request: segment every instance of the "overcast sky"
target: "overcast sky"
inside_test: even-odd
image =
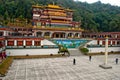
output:
[[[75,1],[79,1],[84,2],[93,3],[99,1],[101,1],[103,3],[110,3],[111,5],[115,5],[120,6],[120,0],[73,0]]]

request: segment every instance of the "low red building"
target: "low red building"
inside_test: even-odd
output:
[[[9,37],[6,41],[6,46],[9,47],[21,47],[22,48],[23,47],[24,48],[28,46],[41,46],[41,40],[44,40],[42,38],[32,37]]]
[[[108,38],[108,45],[114,46],[119,45],[120,45],[120,38]],[[98,38],[97,41],[97,45],[105,45],[105,38]]]
[[[105,38],[106,36],[110,38],[120,38],[120,32],[101,32],[95,33],[87,32],[83,32],[82,35],[83,38]]]

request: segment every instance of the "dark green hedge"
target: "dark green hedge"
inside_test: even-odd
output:
[[[80,51],[85,54],[86,54],[90,51],[86,48],[80,48]]]

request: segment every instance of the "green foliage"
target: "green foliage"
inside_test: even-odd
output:
[[[67,48],[61,45],[59,45],[59,49],[58,53],[64,53],[65,56],[65,53],[68,53],[68,56],[70,56],[70,54]]]
[[[90,51],[86,48],[80,48],[81,52],[84,52],[82,53],[86,54]]]
[[[81,27],[86,30],[88,30],[92,32],[104,32],[111,31],[109,32],[116,31],[120,31],[120,7],[116,6],[112,6],[109,4],[104,4],[99,1],[95,3],[91,4],[89,4],[85,2],[83,3],[78,1],[76,2],[72,0],[0,0],[0,19],[2,19],[6,20],[7,22],[12,21],[17,18],[21,18],[29,20],[29,23],[32,18],[32,5],[38,4],[39,5],[43,5],[54,4],[52,3],[62,6],[62,7],[72,9],[74,12],[73,16],[73,20],[82,22],[81,23]],[[4,24],[4,21],[0,23],[0,24]],[[3,20],[0,20],[1,21]]]
[[[59,52],[68,52],[68,49],[65,47],[61,45],[59,45]]]
[[[6,74],[9,67],[12,63],[13,59],[12,57],[7,57],[0,65],[0,74],[4,76]]]

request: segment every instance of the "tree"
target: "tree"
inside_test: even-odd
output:
[[[112,6],[109,4],[104,4],[99,1],[95,3],[89,4],[85,2],[78,2],[80,1],[75,2],[74,0],[0,0],[0,15],[4,20],[2,21],[8,22],[8,20],[9,18],[10,22],[14,22],[14,20],[20,18],[21,15],[23,17],[21,18],[27,19],[29,23],[30,22],[32,18],[32,5],[37,5],[35,4],[44,5],[53,4],[53,3],[60,6],[64,8],[68,8],[72,10],[73,10],[73,20],[78,22],[81,21],[81,27],[86,30],[92,31],[93,32],[104,31],[108,32],[109,31],[120,31],[120,7],[116,6]]]
[[[68,56],[70,56],[70,54],[67,48],[61,45],[59,45],[59,49],[58,53],[64,53],[65,56],[65,53],[68,53]]]
[[[4,20],[7,20],[8,18],[8,12],[6,11],[4,15]]]

